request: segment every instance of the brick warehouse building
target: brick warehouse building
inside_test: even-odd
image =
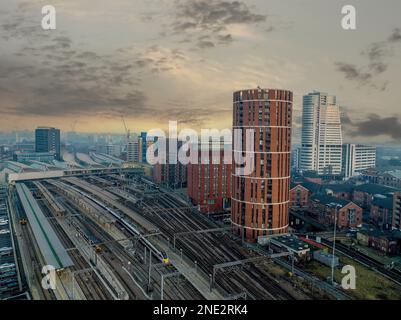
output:
[[[329,195],[315,195],[311,197],[311,202],[309,212],[309,216],[310,216],[320,223],[329,227],[335,223],[336,209],[337,211],[337,227],[341,229],[342,228],[354,228],[362,226],[362,219],[363,209],[351,201],[342,199],[339,199]]]
[[[266,89],[253,89],[234,92],[233,97],[233,130],[242,129],[242,150],[233,150],[233,177],[232,210],[232,225],[237,228],[237,232],[249,241],[255,242],[259,236],[265,236],[271,234],[288,232],[289,210],[291,136],[293,97],[292,92],[286,90]],[[243,155],[246,150],[246,132],[250,129],[254,129],[254,151],[253,172],[249,175],[236,174],[241,165],[235,164],[235,153]],[[233,141],[233,145],[237,145],[237,141]]]
[[[192,163],[188,164],[188,195],[194,205],[199,206],[199,210],[204,213],[208,213],[219,212],[226,208],[229,208],[231,203],[231,163],[224,163],[224,147],[217,148],[207,145],[200,145],[198,149],[198,163],[194,164]],[[213,157],[218,159],[217,163],[213,163]],[[228,151],[231,152],[231,145]]]
[[[290,207],[293,209],[299,209],[308,208],[309,206],[309,202],[310,192],[307,188],[300,184],[295,184],[297,185],[291,185],[290,194]]]

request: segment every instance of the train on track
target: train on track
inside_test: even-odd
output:
[[[160,250],[147,239],[128,221],[119,214],[110,208],[100,201],[84,192],[74,187],[70,187],[74,190],[101,207],[111,214],[120,224],[124,226],[127,231],[132,235],[138,237],[144,244],[147,247],[156,255],[165,266],[170,266],[171,262],[169,258],[165,252]],[[153,183],[147,180],[148,182]]]
[[[161,261],[165,266],[169,266],[171,264],[170,261],[170,260],[166,252],[162,251],[160,252],[162,261]]]
[[[83,230],[76,222],[72,220],[71,223],[72,225],[78,233],[90,246],[94,247],[96,252],[98,253],[102,252],[102,248],[99,240],[91,235],[87,235],[89,234]]]
[[[160,188],[157,184],[149,180],[144,178],[145,177],[141,177],[141,182],[148,186],[149,188],[159,190]]]

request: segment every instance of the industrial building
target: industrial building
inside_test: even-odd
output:
[[[288,229],[289,194],[290,184],[291,128],[292,122],[293,96],[292,92],[286,90],[264,89],[258,89],[245,90],[234,92],[233,99],[233,130],[241,130],[239,139],[233,143],[233,159],[232,223],[243,236],[250,241],[256,241],[258,237],[276,233],[286,233]],[[235,163],[236,156],[244,154],[251,155],[253,170],[251,174],[242,174],[243,165]],[[254,144],[246,146],[247,133],[254,131]]]
[[[13,156],[13,160],[17,162],[27,162],[31,161],[50,162],[54,160],[55,160],[56,155],[52,152],[24,152],[16,151]]]

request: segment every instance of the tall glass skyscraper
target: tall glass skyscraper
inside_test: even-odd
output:
[[[141,142],[141,161],[142,163],[146,163],[147,162],[146,158],[147,148],[147,132],[141,132],[140,136]]]
[[[342,138],[340,114],[340,108],[336,101],[336,97],[325,93],[315,91],[303,97],[302,137],[302,143],[300,165],[301,171],[314,171],[320,174],[337,175],[341,174],[342,168]]]
[[[60,134],[60,130],[55,128],[47,127],[38,127],[35,132],[35,152],[54,152],[56,160],[61,160]]]

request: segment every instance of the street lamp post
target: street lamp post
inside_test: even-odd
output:
[[[337,203],[335,206],[334,229],[333,236],[332,256],[331,271],[331,282],[333,286],[334,284],[334,273],[335,255],[336,236],[337,222],[338,209],[339,205]]]
[[[164,300],[164,284],[165,276],[163,273],[161,276],[161,289],[160,287],[161,292],[160,296],[160,300]]]
[[[150,287],[151,283],[151,278],[152,262],[152,253],[149,249],[150,252],[149,257],[149,263],[148,278],[148,287]]]

